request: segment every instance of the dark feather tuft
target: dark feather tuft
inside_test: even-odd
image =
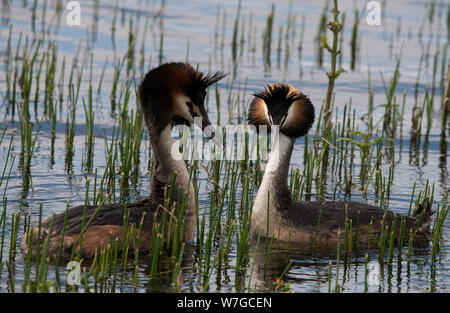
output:
[[[274,85],[270,85],[266,87],[264,91],[257,92],[252,95],[263,100],[269,105],[274,105],[278,103],[286,103],[290,104],[295,101],[302,99],[304,95],[300,93],[296,93],[295,91],[290,92],[290,86],[283,84],[278,84]]]
[[[264,112],[264,102],[275,124],[281,123],[291,106],[294,106],[289,124],[283,125],[281,131],[286,135],[292,138],[297,138],[305,135],[311,127],[315,118],[314,108],[308,97],[289,85],[283,84],[271,84],[266,87],[265,90],[253,93],[255,97],[250,105],[248,123],[255,125],[270,125]]]
[[[205,89],[209,87],[211,85],[219,81],[225,77],[227,76],[227,74],[222,72],[210,73],[205,74],[200,72],[198,77],[197,80],[198,84],[203,88]]]

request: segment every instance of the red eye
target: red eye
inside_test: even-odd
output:
[[[191,109],[193,109],[193,104],[190,102],[186,102],[186,105]]]

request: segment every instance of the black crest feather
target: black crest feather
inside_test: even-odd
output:
[[[282,103],[288,103],[289,105],[293,102],[301,99],[307,97],[302,94],[297,93],[294,91],[290,92],[290,89],[288,85],[280,84],[270,85],[265,88],[265,90],[253,93],[254,96],[260,98],[265,101],[267,105],[274,105]]]
[[[204,90],[206,89],[213,84],[219,81],[225,77],[227,76],[227,74],[219,71],[220,72],[211,73],[195,72],[195,76],[193,80],[190,82],[190,86],[189,87],[199,90]]]
[[[255,98],[250,105],[248,122],[254,125],[268,125],[267,118],[262,114],[262,110],[257,99],[263,100],[275,124],[283,123],[287,113],[291,106],[295,105],[289,124],[283,125],[281,131],[286,135],[292,138],[297,138],[305,135],[311,127],[315,117],[314,108],[308,97],[289,85],[283,84],[271,84],[265,88],[265,90],[254,93]]]
[[[217,82],[223,78],[227,75],[221,72],[211,73],[205,73],[197,71],[191,73],[191,80],[187,81],[184,87],[186,93],[193,101],[198,103],[202,102],[205,96],[206,90],[209,86]]]

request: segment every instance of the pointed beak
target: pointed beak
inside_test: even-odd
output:
[[[214,128],[211,123],[209,119],[208,115],[205,109],[202,107],[200,110],[201,116],[195,111],[191,108],[189,110],[190,113],[194,119],[194,123],[199,127],[200,127],[206,136],[216,144],[222,147],[223,145],[219,138],[217,138],[215,131],[214,133]],[[201,119],[201,123],[200,124],[199,119]]]
[[[189,112],[194,120],[194,122],[197,126],[201,128],[204,133],[205,131],[205,129],[209,126],[211,126],[211,123],[207,114],[204,108],[201,108],[200,111],[201,115],[199,115],[196,111],[191,108],[189,108]],[[205,133],[208,137],[208,138],[212,139],[215,135],[214,132],[210,132],[209,134]],[[201,120],[201,124],[197,122],[200,118]]]

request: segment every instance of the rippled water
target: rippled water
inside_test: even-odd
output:
[[[222,99],[220,124],[238,123],[251,97],[251,92],[273,82],[289,82],[309,96],[318,113],[325,96],[329,58],[325,51],[323,69],[317,66],[314,39],[325,1],[276,1],[270,66],[264,62],[262,52],[262,35],[273,1],[242,1],[240,33],[244,28],[244,46],[237,64],[233,63],[231,43],[238,1],[164,1],[164,7],[160,1],[81,1],[81,26],[68,26],[65,20],[68,10],[55,14],[57,3],[66,1],[36,1],[36,18],[33,23],[32,10],[34,1],[2,1],[0,33],[0,57],[6,59],[8,33],[11,29],[11,46],[14,54],[19,37],[33,39],[42,37],[44,48],[50,40],[58,47],[58,69],[65,58],[67,76],[77,49],[87,53],[88,64],[92,55],[92,74],[85,68],[79,98],[87,97],[90,79],[96,89],[105,69],[101,90],[95,102],[95,136],[94,167],[103,172],[106,161],[103,133],[110,139],[116,119],[111,116],[110,92],[113,85],[114,65],[127,53],[130,24],[137,39],[135,57],[138,67],[133,83],[138,83],[142,68],[138,65],[143,60],[144,72],[161,61],[188,61],[204,71],[222,71],[235,74],[236,80],[232,85],[229,78],[218,84]],[[382,107],[386,100],[382,79],[388,83],[394,72],[397,58],[401,59],[399,80],[396,91],[397,103],[406,91],[403,131],[396,139],[395,173],[391,192],[390,207],[397,212],[407,213],[414,184],[417,191],[424,188],[428,180],[435,185],[435,199],[438,204],[448,192],[449,168],[447,161],[449,150],[442,154],[440,148],[441,121],[440,117],[442,60],[449,62],[443,55],[448,43],[448,1],[435,1],[433,23],[429,23],[430,1],[379,1],[383,9],[381,26],[369,26],[366,21],[365,1],[340,1],[341,11],[346,13],[344,32],[342,66],[349,70],[338,78],[335,87],[335,101],[338,119],[342,117],[344,104],[351,104],[355,111],[357,128],[364,131],[367,127],[361,119],[368,111],[368,82],[369,72],[374,95],[374,122],[381,120],[385,111]],[[44,204],[43,217],[47,218],[54,212],[64,212],[67,199],[74,205],[84,203],[86,176],[82,166],[86,125],[85,114],[80,104],[76,114],[75,152],[71,171],[66,170],[65,154],[66,106],[58,114],[54,158],[50,154],[51,125],[44,121],[42,125],[31,165],[32,183],[30,189],[24,188],[18,161],[21,146],[17,114],[14,121],[6,114],[6,100],[0,103],[0,129],[8,129],[0,149],[0,171],[5,167],[10,136],[14,134],[12,155],[17,155],[6,190],[8,221],[13,211],[26,207],[36,218],[40,203]],[[283,278],[294,292],[328,292],[329,261],[333,274],[331,284],[334,291],[336,270],[339,266],[339,282],[344,292],[364,291],[364,252],[355,255],[349,260],[336,262],[336,253],[314,251],[298,247],[295,251],[271,253],[266,267],[255,269],[251,275],[251,283],[259,291],[274,290],[276,278],[285,273]],[[435,267],[430,266],[430,248],[416,249],[411,260],[395,258],[392,266],[383,265],[380,287],[369,286],[369,291],[400,292],[446,291],[449,286],[449,223],[445,221],[443,236]],[[418,102],[422,105],[425,89],[433,84],[433,61],[439,50],[432,120],[428,141],[422,139],[419,149],[412,152],[409,145],[412,110],[420,60],[424,55],[418,88]],[[237,251],[233,243],[229,258],[231,264],[220,273],[213,270],[210,291],[242,291],[235,283],[234,259]],[[148,159],[148,139],[145,135],[141,156],[140,176],[130,192],[132,199],[147,195],[149,188]],[[186,249],[182,291],[200,291],[200,279],[195,273],[195,248],[191,246]],[[357,70],[350,71],[350,43],[355,7],[360,10]],[[296,16],[287,62],[284,40],[278,57],[277,49],[279,28],[285,29],[289,14]],[[149,285],[148,271],[144,265],[139,274],[139,291],[161,291],[167,289],[164,281]],[[208,207],[210,186],[206,174],[200,171],[199,205],[202,211]],[[304,142],[302,138],[296,144],[291,163],[291,167],[303,169]],[[7,66],[5,62],[0,68],[0,94],[5,95]],[[352,200],[367,201],[362,197],[360,183],[356,181],[352,187]],[[217,121],[215,97],[210,95],[208,104],[211,121]],[[18,286],[23,276],[23,265],[19,256],[16,261],[16,277]],[[371,185],[366,200],[373,204],[378,200]],[[0,273],[0,290],[8,291],[6,275]],[[326,198],[331,198],[335,189],[334,182],[328,182]],[[337,197],[343,199],[346,186],[337,185]],[[264,263],[265,255],[256,254],[256,264]],[[254,255],[251,241],[249,254],[251,265]],[[116,27],[113,40],[111,28],[114,18]],[[124,69],[118,81],[127,80]],[[358,173],[359,161],[356,157],[354,172]],[[135,97],[132,91],[130,104],[135,107]],[[6,240],[9,236],[10,224],[6,224]],[[301,57],[298,46],[303,35]],[[41,94],[45,87],[41,77]],[[160,49],[161,37],[163,41],[162,55]],[[240,102],[237,107],[230,100]],[[43,110],[38,105],[39,117]],[[145,50],[142,60],[141,47]],[[0,194],[5,191],[2,184]]]

